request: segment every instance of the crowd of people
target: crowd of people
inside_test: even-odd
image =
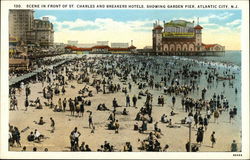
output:
[[[77,58],[69,61],[59,66],[45,69],[34,77],[17,87],[10,87],[10,110],[16,110],[20,109],[16,95],[24,93],[24,102],[19,102],[24,104],[25,111],[28,111],[31,106],[37,109],[43,109],[47,107],[57,114],[69,113],[73,117],[85,117],[86,112],[88,112],[88,126],[94,135],[96,127],[93,117],[100,111],[109,113],[109,117],[103,120],[106,124],[108,130],[114,130],[114,134],[119,134],[121,127],[120,115],[129,117],[130,113],[126,108],[132,108],[136,110],[136,114],[134,128],[126,128],[135,130],[141,135],[148,134],[147,138],[140,141],[141,145],[136,147],[143,151],[166,151],[173,147],[168,144],[161,144],[160,139],[165,135],[159,127],[159,123],[164,124],[170,128],[177,128],[186,127],[188,123],[186,119],[191,117],[194,121],[193,126],[197,134],[196,142],[200,148],[203,142],[204,136],[207,136],[206,132],[212,119],[215,123],[219,123],[219,119],[220,115],[225,113],[229,115],[229,121],[231,124],[237,114],[237,108],[240,106],[232,106],[224,91],[211,94],[218,85],[225,87],[225,83],[219,83],[218,77],[232,74],[229,68],[221,74],[219,69],[212,69],[196,62],[190,63],[176,59],[169,61],[160,61],[150,57],[110,56]],[[70,134],[70,151],[93,151],[87,143],[83,142],[80,146],[79,139],[83,136],[76,126]],[[106,106],[107,102],[104,101],[93,107],[91,98],[100,95],[114,95],[117,93],[123,93],[124,104],[120,101],[121,97],[114,98],[112,102],[112,106]],[[35,100],[30,98],[33,91],[28,84],[31,82],[42,83],[42,97],[37,97]],[[15,143],[20,147],[20,133],[16,127],[10,127],[10,146],[13,147]],[[169,114],[165,113],[160,117],[153,116],[153,112],[159,107],[167,107],[172,109]],[[120,150],[106,142],[97,151],[110,152]],[[30,133],[28,141],[40,140],[45,137],[36,130]],[[122,150],[131,152],[135,150],[130,142],[126,142]],[[216,143],[215,132],[213,132],[210,139],[212,143],[211,147],[216,147]],[[185,113],[181,122],[175,122],[178,112]],[[55,132],[55,120],[50,116],[51,128],[51,133]],[[67,97],[64,96],[68,91],[73,89],[77,90],[75,94]],[[237,89],[236,81],[231,80],[229,84],[234,84],[235,94]],[[36,124],[44,125],[43,117]],[[82,88],[76,88],[74,82],[82,85]],[[154,126],[153,132],[148,129],[148,125]],[[208,81],[201,83],[203,76]],[[118,111],[120,107],[123,110],[121,114]],[[96,109],[86,110],[87,107]],[[205,71],[200,68],[205,66]],[[185,148],[185,142],[182,147]],[[157,98],[157,102],[153,101]]]

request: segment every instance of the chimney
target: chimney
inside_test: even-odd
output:
[[[45,21],[49,21],[49,17],[42,17],[42,20]]]

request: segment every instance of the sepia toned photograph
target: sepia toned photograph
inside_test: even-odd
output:
[[[97,10],[50,10],[28,9],[9,9],[9,25],[9,125],[8,150],[20,152],[242,152],[242,132],[241,77],[242,73],[241,62],[241,10],[152,10]]]

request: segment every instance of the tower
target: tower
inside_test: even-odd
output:
[[[201,30],[204,28],[200,26],[199,23],[199,19],[198,17],[197,24],[194,28],[195,40],[195,47],[196,51],[201,51],[202,45],[202,34]]]
[[[152,47],[153,45],[153,50],[157,52],[161,52],[162,50],[162,31],[163,27],[159,25],[159,21],[155,23],[154,22],[153,27],[154,27],[152,31],[153,37],[153,41],[152,39],[153,44]]]
[[[11,37],[15,37],[18,41],[26,43],[27,37],[26,32],[31,30],[33,28],[34,14],[34,10],[25,9],[19,10],[11,9],[9,12],[9,33]]]

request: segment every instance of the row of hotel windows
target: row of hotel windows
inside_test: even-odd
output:
[[[19,21],[24,22],[28,22],[28,19],[24,18],[14,18],[14,20],[18,22]]]
[[[164,49],[162,50],[167,51],[194,51],[195,49],[194,45],[187,46],[183,47],[185,46],[182,47],[180,46],[176,46],[170,45],[170,46],[164,45]],[[212,47],[206,50],[213,51],[223,51],[223,47],[219,47],[217,46],[213,48]],[[199,47],[198,46],[197,51],[199,51],[202,49]],[[160,50],[160,48],[162,47],[158,46],[158,50]]]
[[[17,17],[29,17],[33,18],[34,16],[33,15],[29,15],[25,14],[24,15],[18,14],[19,15],[13,14],[12,16],[16,18]]]
[[[166,27],[165,30],[165,32],[192,32],[195,30],[193,28],[187,27]]]
[[[170,50],[167,49],[169,48],[164,48],[164,51],[194,51],[194,48],[188,48],[190,49],[186,48],[182,48],[184,49],[179,48],[175,49],[176,48],[170,48]],[[199,49],[198,48],[198,50],[199,50]]]
[[[19,15],[15,14],[12,16],[16,17],[20,16],[18,17],[29,17],[31,15],[27,14],[17,14]],[[32,16],[33,18],[33,15]]]

